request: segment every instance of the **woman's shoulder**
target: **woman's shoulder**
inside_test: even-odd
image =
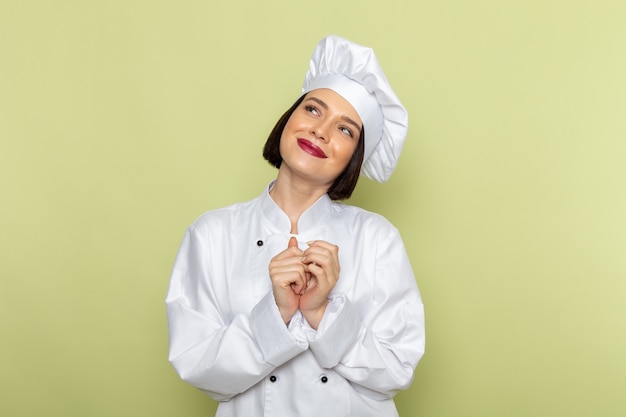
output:
[[[220,227],[231,228],[233,224],[239,224],[242,218],[248,219],[256,213],[254,208],[257,203],[258,198],[244,202],[239,202],[223,207],[208,210],[204,212],[191,224],[190,228],[199,229],[213,229]]]
[[[333,205],[336,215],[344,221],[348,221],[349,220],[357,223],[362,227],[366,227],[375,230],[396,230],[395,226],[385,217],[381,214],[356,206],[340,202],[334,202]]]

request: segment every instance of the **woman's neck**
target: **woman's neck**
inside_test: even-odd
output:
[[[291,224],[291,229],[290,233],[295,234],[299,233],[297,227],[300,216],[323,195],[327,192],[327,187],[316,186],[307,181],[298,180],[285,174],[280,169],[274,186],[270,191],[271,197],[282,210],[286,213],[290,220]]]

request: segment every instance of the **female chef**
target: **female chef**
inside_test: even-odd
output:
[[[401,238],[396,228],[381,216],[337,201],[350,197],[360,173],[381,183],[389,178],[394,169],[407,132],[407,113],[390,86],[372,50],[334,35],[321,40],[312,56],[300,99],[279,119],[264,148],[263,156],[278,169],[277,178],[254,200],[205,213],[188,228],[176,258],[166,302],[170,335],[170,360],[180,377],[220,402],[216,416],[339,417],[375,417],[398,416],[392,397],[411,384],[416,366],[424,351],[425,341],[422,300]]]

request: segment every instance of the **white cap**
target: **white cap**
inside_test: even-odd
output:
[[[381,182],[388,180],[395,168],[405,140],[408,128],[408,114],[391,87],[378,62],[372,49],[353,43],[334,34],[321,39],[310,60],[310,67],[305,77],[302,92],[306,93],[319,88],[328,88],[339,94],[353,106],[364,124],[365,138],[365,151],[362,172],[366,177]]]

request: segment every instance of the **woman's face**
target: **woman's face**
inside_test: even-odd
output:
[[[362,127],[362,121],[350,103],[337,93],[329,89],[318,89],[309,92],[301,103],[291,115],[282,133],[280,145],[280,152],[283,160],[280,169],[289,170],[293,174],[319,185],[330,186],[346,167],[356,149]]]

